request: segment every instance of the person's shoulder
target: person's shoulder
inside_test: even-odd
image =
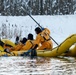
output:
[[[47,28],[43,29],[46,30],[50,30]]]
[[[22,44],[24,43],[20,42],[16,45],[24,45]]]
[[[33,41],[31,40],[27,40],[27,42]]]

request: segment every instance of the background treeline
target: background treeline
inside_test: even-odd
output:
[[[7,15],[18,16],[23,16],[28,14],[26,13],[21,9],[22,7],[30,13],[30,14],[35,15],[61,15],[70,14],[74,14],[74,13],[76,10],[76,0],[0,0],[0,15],[9,16]]]

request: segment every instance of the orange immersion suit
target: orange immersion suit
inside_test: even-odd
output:
[[[20,42],[20,43],[16,45],[16,46],[9,49],[11,51],[20,51],[20,49],[25,45],[23,44]]]
[[[32,48],[33,48],[34,45],[33,44],[34,41],[32,40],[27,40],[25,44],[25,45],[21,43],[20,43],[14,47],[9,49],[11,51],[23,51],[28,50]]]
[[[32,48],[33,48],[34,44],[34,41],[32,40],[27,40],[26,44],[20,49],[23,50],[28,50]]]
[[[36,44],[41,44],[40,48],[39,46],[38,49],[38,50],[51,49],[53,48],[53,44],[50,38],[50,33],[49,29],[46,28],[36,36],[36,40],[33,42]]]

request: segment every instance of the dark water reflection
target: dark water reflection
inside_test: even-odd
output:
[[[38,59],[29,60],[31,59],[29,57],[25,58],[21,57],[0,57],[0,75],[76,75],[76,69],[75,71],[76,67],[76,58],[72,57],[65,57],[51,58],[45,57],[47,58],[42,57],[38,57]]]

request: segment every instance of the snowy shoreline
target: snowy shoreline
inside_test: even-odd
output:
[[[51,33],[51,36],[59,43],[60,43],[66,39],[69,35],[74,34],[76,33],[76,15],[61,15],[53,16],[47,15],[49,16],[46,15],[40,16],[34,15],[36,16],[32,16],[42,27],[46,27],[50,29]],[[14,39],[17,35],[21,37],[22,38],[23,37],[27,37],[28,33],[33,33],[34,35],[34,39],[36,35],[34,31],[35,27],[39,26],[28,16],[0,16],[0,37],[3,38],[8,38],[12,40],[13,42],[14,40]]]

